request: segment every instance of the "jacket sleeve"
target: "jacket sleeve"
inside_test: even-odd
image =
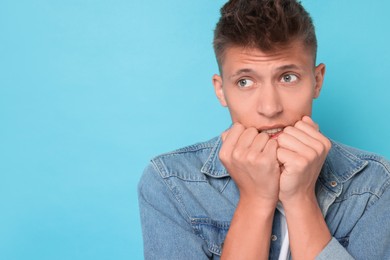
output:
[[[194,233],[190,223],[190,218],[185,211],[179,198],[175,197],[173,193],[153,165],[151,163],[145,170],[138,185],[138,194],[144,245],[144,257],[146,260],[151,259],[208,259],[213,256],[208,250],[205,241]]]
[[[390,196],[389,183],[387,183],[385,191],[382,194],[373,205],[366,209],[366,210],[350,233],[348,240],[349,242],[347,247],[345,249],[334,237],[320,254],[315,258],[320,260],[331,259],[368,259],[373,260],[390,259]]]

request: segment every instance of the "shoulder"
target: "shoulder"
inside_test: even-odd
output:
[[[364,170],[372,170],[371,167],[375,167],[376,170],[381,170],[385,176],[390,177],[390,163],[387,159],[382,156],[375,153],[366,151],[334,141],[332,141],[332,149],[337,150],[339,153],[343,153],[345,156],[354,161],[361,161],[365,165]],[[337,157],[340,161],[343,157]]]
[[[166,153],[160,155],[155,157],[151,161],[151,163],[161,176],[162,178],[173,177],[178,177],[184,180],[190,180],[194,181],[199,180],[204,180],[204,175],[200,173],[202,168],[210,158],[215,155],[216,149],[218,145],[219,137],[216,137],[212,139],[204,142],[201,142],[191,145]]]
[[[332,141],[332,147],[327,159],[325,167],[330,174],[335,176],[338,181],[344,183],[346,193],[354,194],[358,191],[362,193],[367,192],[380,197],[385,191],[390,189],[390,164],[388,160],[377,154],[352,147],[338,142]]]
[[[176,177],[183,180],[194,181],[205,181],[206,178],[202,172],[202,169],[218,150],[218,143],[220,139],[218,136],[207,141],[200,142],[169,152],[161,154],[151,159],[149,164],[144,171],[140,182],[149,182],[158,179],[165,179],[171,177]]]
[[[388,170],[386,171],[390,171],[390,164],[388,160],[382,156],[372,152],[362,150],[345,144],[339,143],[341,142],[332,141],[332,145],[337,148],[337,149],[342,150],[351,155],[363,160],[366,160],[379,163],[384,165],[383,166]]]
[[[226,170],[220,162],[218,156],[221,143],[220,136],[207,141],[198,143],[188,146],[166,153],[154,157],[144,171],[138,184],[138,194],[141,207],[147,203],[156,208],[160,208],[165,205],[160,211],[166,211],[170,214],[174,211],[167,211],[169,208],[174,208],[178,209],[188,222],[192,217],[201,216],[206,216],[211,212],[219,216],[220,211],[214,211],[217,205],[230,209],[231,201],[225,206],[226,200],[222,194],[228,187],[234,191],[234,194],[230,196],[235,200],[235,185],[228,186],[230,178],[223,178],[229,176]],[[214,198],[212,203],[204,198],[210,198]],[[203,210],[207,208],[207,213]]]

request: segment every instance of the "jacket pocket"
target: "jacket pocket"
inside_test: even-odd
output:
[[[210,252],[219,256],[221,255],[223,244],[230,225],[230,221],[219,221],[204,217],[197,217],[191,219],[191,224],[196,235],[202,238],[206,243]]]

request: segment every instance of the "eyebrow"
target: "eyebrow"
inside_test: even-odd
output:
[[[231,79],[245,73],[255,73],[254,70],[253,70],[249,68],[245,68],[241,69],[236,72],[229,77]]]
[[[302,68],[294,64],[286,64],[288,65],[283,65],[275,69],[276,71],[293,70],[303,70]],[[236,72],[229,77],[231,79],[236,77],[242,74],[248,73],[252,73],[257,74],[253,69],[249,68],[245,68],[241,69]]]
[[[289,65],[284,65],[277,68],[276,69],[277,71],[290,70],[294,69],[295,70],[302,70],[302,68],[294,64],[287,64]]]

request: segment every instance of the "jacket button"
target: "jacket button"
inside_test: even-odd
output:
[[[330,183],[331,187],[336,187],[338,183],[335,181],[331,181]]]
[[[277,240],[277,236],[276,235],[272,235],[271,238],[272,241],[276,241]]]

